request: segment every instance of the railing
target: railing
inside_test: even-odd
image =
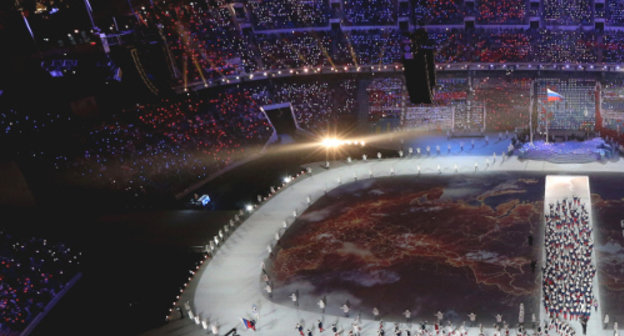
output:
[[[76,283],[82,276],[82,273],[79,272],[67,283],[59,293],[55,295],[49,303],[45,306],[44,310],[35,316],[35,317],[28,325],[18,336],[26,336],[33,332],[37,326],[60,300]]]
[[[308,175],[312,172],[309,170],[303,170],[294,176],[286,176],[279,186],[271,186],[267,196],[257,195],[257,202],[248,204],[245,209],[241,209],[218,230],[217,234],[207,240],[203,248],[205,253],[204,257],[194,269],[188,270],[191,275],[179,290],[179,295],[177,295],[165,317],[165,321],[170,321],[178,308],[184,312],[186,316],[204,329],[208,328],[206,321],[202,320],[198,316],[194,314],[190,304],[188,298],[184,297],[184,294],[191,284],[193,279],[204,263],[209,261],[219,250],[224,243],[230,236],[254,211],[265,203],[287,186],[293,183],[298,179]]]
[[[288,77],[330,74],[361,73],[395,73],[403,71],[403,65],[399,63],[391,64],[360,65],[328,66],[309,66],[285,69],[275,69],[230,75],[215,80],[197,81],[188,83],[186,87],[180,85],[174,88],[176,92],[181,93],[191,91],[196,91],[211,87],[215,87],[274,78],[284,78]],[[529,63],[507,62],[505,63],[453,63],[436,65],[436,70],[442,72],[471,71],[539,71],[590,72],[594,73],[609,72],[624,72],[624,65],[612,63],[600,63],[596,64],[584,63]]]

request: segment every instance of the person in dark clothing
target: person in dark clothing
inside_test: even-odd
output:
[[[580,320],[582,327],[583,335],[586,335],[587,325],[587,317],[583,315]]]

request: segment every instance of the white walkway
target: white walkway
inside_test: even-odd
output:
[[[582,204],[586,204],[589,215],[589,223],[590,227],[594,227],[593,222],[591,196],[588,176],[556,176],[550,175],[546,177],[546,182],[544,202],[544,213],[548,213],[549,209],[549,204],[560,202],[565,198],[570,199],[574,196],[579,198]],[[602,333],[612,335],[613,333],[602,332],[602,305],[599,305],[597,312],[593,308],[588,323],[587,335],[599,335]],[[600,298],[600,290],[597,275],[593,280],[593,293],[596,298]],[[567,321],[569,325],[575,329],[578,335],[582,335],[582,327],[579,321]],[[595,250],[592,254],[592,263],[597,266]],[[542,316],[548,316],[542,303],[541,308]],[[592,239],[595,243],[595,228],[592,232]]]
[[[299,321],[303,321],[304,329],[311,328],[315,336],[320,334],[313,326],[321,316],[320,312],[307,312],[294,309],[293,305],[278,305],[265,298],[261,278],[261,263],[268,255],[267,246],[275,243],[275,233],[282,229],[284,219],[289,225],[294,220],[293,213],[301,214],[307,206],[306,198],[310,195],[312,202],[324,194],[324,190],[330,190],[341,184],[364,178],[394,175],[419,175],[422,179],[429,175],[441,174],[472,173],[481,174],[489,172],[506,171],[544,172],[544,174],[563,174],[570,175],[595,172],[624,172],[624,160],[606,163],[570,164],[563,165],[532,161],[521,162],[514,158],[509,158],[503,162],[499,156],[494,163],[492,157],[476,156],[450,156],[438,157],[434,155],[429,157],[360,161],[349,163],[334,163],[335,168],[325,170],[317,164],[312,165],[312,175],[298,179],[252,212],[252,214],[224,243],[210,262],[204,264],[181,297],[180,302],[189,301],[193,311],[202,318],[220,325],[220,334],[224,334],[235,326],[241,335],[298,335],[294,325]],[[259,319],[256,332],[246,330],[241,326],[240,317],[253,317],[251,309],[253,304],[259,307]],[[588,328],[588,335],[612,335],[613,332],[602,331],[599,316],[592,316]],[[337,319],[339,302],[330,302],[324,319],[326,328]],[[376,335],[377,322],[362,320],[363,336]],[[349,327],[352,321],[340,317],[339,322],[342,327]],[[478,335],[477,329],[470,331],[469,335]],[[303,298],[302,301],[312,300],[316,302],[318,298]],[[391,323],[386,323],[386,332],[390,331]],[[205,329],[201,334],[211,333]],[[198,332],[202,326],[196,326]],[[321,335],[330,335],[329,331]]]

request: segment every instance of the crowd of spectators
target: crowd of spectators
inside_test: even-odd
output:
[[[326,129],[346,116],[353,115],[356,105],[357,81],[349,79],[345,80],[329,81],[303,81],[289,82],[275,89],[274,100],[277,102],[291,102],[295,113],[295,116],[300,127],[315,132]]]
[[[596,37],[594,32],[571,31],[556,31],[540,29],[532,36],[531,44],[532,46],[532,56],[531,61],[546,62],[569,63],[592,63],[597,61],[597,46]]]
[[[428,35],[435,45],[435,59],[437,63],[441,64],[457,62],[463,62],[466,60],[466,56],[465,56],[470,49],[468,43],[465,43],[465,39],[466,35],[464,31],[459,29],[447,29],[443,30],[438,30],[430,31]]]
[[[525,62],[530,59],[531,49],[530,37],[521,30],[508,30],[491,32],[482,30],[477,30],[467,37],[474,42],[469,44],[475,47],[472,50],[472,57],[467,60],[490,63],[511,62]],[[466,52],[464,57],[469,58]]]
[[[190,94],[175,98],[163,98],[160,102],[136,104],[136,107],[90,127],[86,133],[78,138],[72,151],[63,151],[54,155],[53,166],[61,177],[75,184],[95,186],[104,189],[121,191],[132,197],[177,192],[231,164],[259,151],[274,132],[260,106],[291,101],[300,127],[312,131],[323,129],[354,113],[356,104],[357,82],[351,79],[292,81],[269,84],[252,83],[200,95]]]
[[[199,97],[192,96],[174,100],[164,99],[156,104],[139,104],[134,111],[126,111],[134,117],[123,116],[114,118],[92,128],[83,140],[81,154],[73,157],[59,156],[55,163],[57,169],[68,173],[70,179],[91,184],[98,183],[105,187],[131,192],[136,197],[156,191],[180,190],[197,180],[204,178],[256,149],[252,145],[263,145],[272,133],[267,120],[259,108],[262,97],[251,97],[256,94],[250,90],[229,89],[221,91],[214,97]]]
[[[459,24],[463,23],[464,15],[464,10],[461,4],[464,1],[452,0],[418,0],[413,2],[413,19],[416,24]]]
[[[259,112],[259,106],[269,102],[292,101],[300,126],[315,129],[354,111],[357,81],[342,81],[331,85],[313,80],[294,83],[287,82],[267,88],[252,84],[245,86],[250,90],[226,89],[211,99],[194,96],[141,105],[123,116],[119,115],[89,129],[89,135],[77,143],[82,147],[79,153],[56,153],[53,166],[60,171],[72,170],[76,173],[67,177],[103,183],[136,195],[146,193],[149,186],[183,185],[206,176],[242,156],[249,145],[263,144],[270,135],[267,119]],[[226,0],[214,0],[206,2],[157,1],[151,6],[139,9],[138,24],[157,25],[167,40],[176,65],[184,75],[179,78],[182,83],[220,80],[224,75],[248,73],[255,70],[348,65],[391,65],[401,62],[401,39],[405,37],[399,29],[396,18],[400,6],[396,0],[359,0],[342,4],[344,25],[383,25],[387,27],[316,30],[310,29],[274,32],[268,29],[329,26],[330,4],[325,0],[302,1],[294,0],[265,1],[251,0],[242,3],[242,10],[234,9]],[[523,29],[494,27],[470,29],[441,27],[427,29],[436,49],[436,62],[441,65],[456,62],[502,63],[507,62],[583,63],[620,62],[624,33],[616,31],[557,30],[528,28]],[[505,131],[526,122],[524,107],[528,105],[528,80],[493,82],[487,80],[476,81],[474,93],[448,85],[439,86],[436,101],[472,100],[486,107],[488,129]],[[401,7],[410,11],[412,23],[441,24],[463,23],[463,16],[470,12],[467,2],[452,0],[417,0]],[[526,19],[527,3],[515,0],[475,2],[478,22],[488,24],[518,23]],[[11,109],[0,113],[0,129],[6,134],[22,133],[24,129],[39,129],[58,122],[66,122],[68,117],[50,112],[40,118],[22,115]],[[567,10],[553,8],[554,1],[546,1],[544,15],[551,19]],[[618,1],[606,1],[607,20],[615,20]],[[584,8],[586,0],[576,0],[565,5],[570,13],[575,7]],[[251,19],[251,30],[238,23]],[[584,22],[572,18],[560,16],[566,22]],[[377,95],[382,106],[388,97]],[[177,181],[171,182],[168,176],[176,176]]]
[[[267,69],[275,69],[292,67],[315,66],[325,66],[330,65],[330,55],[332,48],[332,38],[330,33],[320,32],[292,32],[294,33],[276,34],[259,34],[256,39],[261,57],[263,63]]]
[[[577,25],[582,24],[586,25],[592,23],[592,2],[589,0],[570,0],[566,1],[552,0],[543,0],[543,17],[547,22],[548,24],[569,25]]]
[[[455,78],[441,78],[437,80],[435,91],[434,99],[437,103],[446,104],[450,103],[454,101],[462,100],[466,100],[468,96],[469,91],[469,87],[468,78],[463,77],[459,77]]]
[[[234,9],[225,2],[219,0],[202,3],[171,2],[167,4],[159,3],[144,10],[144,22],[156,22],[163,27],[177,66],[184,74],[180,82],[216,81],[226,75],[244,73],[266,69],[301,67],[390,64],[400,62],[401,58],[400,42],[405,36],[399,29],[397,21],[398,4],[396,0],[368,0],[348,1],[343,4],[343,25],[388,27],[339,30],[333,29],[318,31],[312,29],[272,32],[267,30],[322,26],[329,28],[330,6],[326,0],[303,1],[293,0],[268,1],[252,0],[243,3],[243,9]],[[454,0],[417,0],[409,3],[413,22],[426,24],[443,25],[438,28],[429,28],[429,34],[436,47],[436,59],[437,63],[462,62],[500,63],[505,62],[589,63],[621,61],[621,53],[617,52],[622,40],[622,33],[615,31],[598,32],[579,29],[558,30],[539,28],[509,28],[491,27],[467,30],[459,27],[443,27],[449,24],[463,24],[464,16],[471,13],[466,3]],[[527,2],[515,0],[494,1],[484,0],[478,2],[474,9],[478,23],[498,25],[526,23]],[[559,7],[559,1],[545,1],[543,17],[549,22],[575,24],[586,23],[584,11],[588,4],[587,0],[576,0]],[[608,20],[617,20],[619,2],[607,4]],[[239,22],[248,16],[254,29],[245,29]]]
[[[292,0],[273,0],[269,1],[263,0],[248,0],[246,4],[251,13],[252,22],[256,28],[261,30],[319,26],[325,26],[329,24],[330,13],[328,0],[312,0],[308,1]]]
[[[511,130],[517,127],[519,128],[524,127],[529,124],[530,90],[533,81],[528,78],[486,77],[477,79],[473,82],[474,90],[474,100],[481,102],[485,105],[487,113],[486,116],[486,125],[488,130],[496,131]]]
[[[62,244],[49,242],[45,239],[37,238],[21,239],[0,229],[0,334],[5,335],[17,334],[24,329],[67,284],[79,271],[81,253],[73,251],[68,247]]]
[[[177,65],[184,74],[187,82],[219,79],[224,75],[281,67],[332,65],[392,63],[400,59],[398,16],[399,7],[410,9],[412,23],[438,25],[463,24],[464,16],[476,14],[478,24],[525,24],[528,10],[526,1],[512,0],[482,0],[474,4],[456,0],[416,0],[400,7],[396,0],[361,0],[343,2],[342,24],[360,26],[393,26],[386,29],[342,31],[330,30],[319,32],[307,30],[286,34],[266,30],[328,26],[332,11],[327,0],[300,1],[296,0],[262,1],[252,0],[243,2],[243,7],[234,10],[225,0],[215,0],[206,2],[158,2],[141,12],[142,24],[156,23],[164,29]],[[620,33],[605,32],[605,43],[599,43],[596,32],[584,32],[580,30],[520,29],[483,29],[475,31],[466,31],[462,28],[441,27],[436,31],[430,28],[430,33],[437,45],[437,62],[475,61],[480,62],[617,62],[621,60],[615,48],[621,39]],[[542,16],[547,23],[573,25],[590,24],[594,14],[588,0],[560,1],[548,0],[543,3]],[[623,25],[622,1],[607,1],[605,8],[607,24]],[[244,30],[240,23],[248,19],[254,29]]]
[[[621,51],[624,46],[624,32],[620,31],[612,31],[604,33],[602,44],[599,49],[602,53],[602,59],[604,62],[615,63],[619,63],[624,61],[624,56]]]
[[[394,25],[397,21],[398,4],[397,0],[357,0],[353,1],[345,1],[344,4],[345,23],[353,25],[363,25],[367,26],[384,25]]]
[[[403,78],[397,77],[386,77],[388,78],[374,79],[367,87],[369,109],[368,120],[374,122],[384,118],[399,118],[404,104],[408,99]]]
[[[358,61],[357,52],[354,47],[349,37],[349,33],[342,33],[338,34],[335,34],[335,37],[333,45],[333,49],[331,52],[331,57],[335,65],[359,65]]]
[[[543,280],[544,306],[550,316],[567,320],[588,320],[595,300],[593,292],[593,280],[596,273],[596,268],[592,261],[593,246],[592,231],[588,210],[583,202],[576,196],[570,199],[566,198],[548,205],[549,210],[545,217],[545,262]]]
[[[622,0],[607,0],[603,6],[593,6],[591,0],[572,0],[568,1],[544,0],[542,6],[534,6],[524,0],[482,0],[471,2],[456,0],[415,0],[401,3],[397,0],[365,0],[345,1],[337,8],[333,8],[329,0],[277,0],[273,1],[259,0],[245,0],[234,10],[229,0],[214,0],[203,2],[174,1],[156,2],[146,11],[156,15],[156,20],[176,18],[180,15],[207,15],[218,17],[224,14],[226,19],[235,18],[234,21],[249,22],[255,31],[329,26],[331,17],[341,19],[341,25],[364,26],[397,26],[399,17],[409,18],[414,25],[450,25],[463,24],[466,17],[475,17],[479,24],[527,24],[527,16],[538,16],[545,20],[546,25],[593,25],[595,18],[605,18],[608,25],[619,26],[624,25],[623,4]],[[220,22],[219,27],[224,24],[236,26],[235,22]],[[155,18],[147,13],[142,13],[147,18]],[[218,10],[224,12],[219,15]]]
[[[400,40],[403,36],[396,30],[386,29],[378,30],[352,31],[349,35],[349,39],[353,47],[356,52],[358,64],[368,64],[372,65],[381,64],[389,64],[396,63],[401,61],[401,49]]]
[[[478,3],[479,14],[477,19],[479,23],[488,24],[514,24],[523,23],[525,16],[527,3],[523,0],[480,0]]]
[[[437,52],[436,57],[437,63],[456,62],[472,62],[495,63],[513,62],[578,63],[595,63],[600,59],[611,61],[617,53],[613,52],[607,57],[602,57],[603,50],[609,48],[614,49],[618,43],[605,44],[603,49],[593,32],[569,31],[555,31],[543,29],[536,30],[532,29],[478,29],[467,32],[456,29],[445,31],[431,31],[429,35],[435,43]]]
[[[0,133],[4,135],[30,135],[38,133],[51,126],[63,123],[72,119],[69,115],[63,113],[47,111],[40,113],[40,115],[26,114],[21,111],[17,108],[10,107],[0,108]]]
[[[141,22],[158,24],[166,33],[170,48],[175,58],[176,63],[189,81],[197,81],[206,78],[219,78],[225,75],[237,72],[248,72],[258,69],[258,61],[257,48],[253,45],[253,38],[240,32],[234,22],[232,12],[220,2],[183,2],[179,3],[161,3],[141,11],[145,19]]]
[[[583,63],[594,63],[599,61],[614,62],[620,57],[616,50],[621,37],[619,33],[613,33],[605,34],[605,39],[609,43],[600,44],[595,32],[569,31],[555,31],[544,29],[478,29],[471,31],[453,29],[451,30],[433,30],[428,33],[436,47],[436,62],[441,63],[464,62],[475,62],[492,63],[517,62],[568,63],[572,64]]]
[[[609,0],[605,2],[606,7],[605,14],[607,23],[612,25],[619,26],[624,25],[624,2],[620,0]]]
[[[603,130],[607,130],[609,136],[613,137],[621,141],[621,132],[624,131],[624,114],[620,111],[624,111],[624,96],[621,88],[624,87],[624,82],[621,80],[614,80],[607,83],[602,84],[600,103],[601,122],[598,126],[603,128]]]

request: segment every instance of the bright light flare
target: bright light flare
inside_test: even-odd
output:
[[[321,142],[321,143],[324,147],[331,148],[335,148],[343,144],[343,141],[340,140],[336,138],[324,138]]]

